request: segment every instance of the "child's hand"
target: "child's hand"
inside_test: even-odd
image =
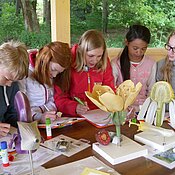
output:
[[[10,124],[4,123],[0,123],[0,134],[1,136],[5,136],[9,133],[10,129]]]
[[[88,107],[86,102],[84,102],[84,105],[78,104],[76,108],[76,113],[80,115],[85,114],[89,109],[89,107]]]
[[[46,118],[50,118],[52,122],[53,121],[56,120],[57,116],[57,115],[56,111],[47,111],[42,114],[41,123],[45,123]]]

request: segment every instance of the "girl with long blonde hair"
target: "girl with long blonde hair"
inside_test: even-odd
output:
[[[164,81],[169,82],[172,86],[175,93],[175,31],[174,31],[169,35],[167,43],[165,45],[165,49],[167,50],[167,54],[166,58],[161,60],[157,63],[157,67],[156,80],[159,81]]]

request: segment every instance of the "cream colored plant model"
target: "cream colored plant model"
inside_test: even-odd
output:
[[[146,99],[142,106],[137,119],[140,120],[144,120],[145,118],[145,121],[151,124],[153,124],[157,126],[161,126],[163,122],[165,115],[165,105],[168,104],[169,106],[169,112],[171,125],[175,127],[175,107],[174,92],[170,84],[164,81],[159,81],[154,84],[151,90],[150,96]]]
[[[92,93],[88,92],[89,91],[85,92],[87,97],[98,107],[102,110],[105,111],[110,112],[114,125],[115,123],[116,129],[116,137],[120,139],[121,135],[120,130],[120,125],[124,124],[126,119],[127,111],[126,111],[128,107],[129,106],[133,104],[136,98],[142,87],[142,85],[143,84],[139,83],[135,86],[133,82],[130,80],[126,80],[117,88],[116,93],[109,87],[108,86],[96,85],[94,87]]]

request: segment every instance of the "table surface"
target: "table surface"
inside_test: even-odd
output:
[[[88,148],[70,157],[67,157],[63,155],[59,156],[43,165],[45,168],[49,168],[61,165],[75,161],[88,157],[93,155],[115,170],[123,175],[175,175],[175,168],[171,170],[150,160],[145,158],[146,157],[141,157],[128,161],[113,166],[97,153],[93,151],[91,147]],[[83,138],[89,140],[91,144],[97,141],[95,139],[95,134],[100,130],[91,124],[86,121],[81,121],[83,122],[76,123],[71,126],[69,126],[59,129],[52,129],[53,137],[57,136],[61,134],[68,136],[72,138],[77,139]],[[133,139],[135,133],[137,133],[137,127],[133,124],[130,128],[127,123],[121,127],[121,132],[126,136],[132,139]],[[45,129],[40,129],[41,135],[46,139]],[[111,131],[115,131],[115,126],[111,126],[106,128],[106,130]],[[167,123],[166,122],[163,126],[168,127]]]

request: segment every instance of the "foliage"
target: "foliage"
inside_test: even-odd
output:
[[[123,45],[123,41],[127,30],[130,25],[135,24],[141,24],[147,26],[150,30],[152,34],[152,39],[150,45],[152,47],[162,47],[166,41],[168,35],[175,27],[175,4],[173,0],[139,0],[141,1],[135,0],[108,0],[109,9],[108,20],[108,33],[105,35],[108,47],[120,47]],[[102,1],[98,0],[90,1],[79,1],[77,0],[76,3],[71,3],[71,13],[74,14],[73,18],[81,14],[74,13],[74,9],[79,7],[83,7],[85,12],[86,7],[90,6],[91,7],[84,16],[84,19],[80,20],[88,27],[93,28],[99,29],[102,24],[101,23],[102,5]],[[73,38],[75,34],[80,35],[80,33],[76,32],[76,22],[74,22],[74,26],[72,29],[72,33],[74,33]]]
[[[0,23],[0,41],[1,43],[7,40],[12,39],[18,39],[19,34],[24,30],[24,28],[23,19],[21,15],[17,16],[13,14],[15,14],[15,6],[8,3],[3,3],[2,6],[1,10]]]
[[[41,32],[39,33],[31,32],[23,31],[19,37],[19,40],[25,43],[28,47],[29,48],[39,48],[50,42],[51,42],[51,36],[50,27],[43,25],[41,25]]]
[[[175,5],[174,0],[112,0],[108,0],[108,14],[107,33],[104,34],[106,41],[108,47],[123,47],[123,42],[127,31],[129,26],[133,24],[141,24],[146,26],[150,29],[152,36],[150,47],[162,47],[166,41],[168,36],[172,30],[175,30]],[[19,40],[24,42],[31,48],[37,48],[41,47],[51,41],[50,33],[50,26],[45,26],[45,24],[40,24],[41,30],[42,31],[38,34],[34,32],[30,33],[25,31],[24,22],[23,16],[21,11],[16,17],[15,1],[11,0],[0,0],[0,41],[1,43],[7,40],[12,39]],[[102,30],[103,23],[102,25],[103,0],[70,0],[71,6],[71,37],[72,43],[77,43],[81,35],[87,30],[91,29],[95,29]],[[39,12],[41,15],[43,13]],[[42,7],[41,5],[38,7]],[[41,20],[42,16],[40,16]]]
[[[29,48],[39,48],[48,43],[51,41],[51,37],[50,26],[45,26],[45,24],[42,24],[41,27],[41,32],[39,33],[34,33],[36,32],[31,33],[26,31],[24,26],[24,22],[22,14],[20,14],[17,16],[16,17],[15,4],[11,3],[2,3],[1,5],[0,3],[1,8],[0,25],[0,42],[2,43],[8,40],[18,40],[25,43],[28,47]]]

